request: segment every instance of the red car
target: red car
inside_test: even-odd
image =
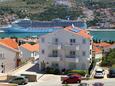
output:
[[[80,84],[81,80],[81,76],[77,74],[72,74],[68,76],[62,76],[61,79],[63,84],[70,83],[75,83],[79,82]]]

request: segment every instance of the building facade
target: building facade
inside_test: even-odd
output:
[[[19,52],[17,43],[12,39],[6,38],[5,39],[1,39],[0,42],[0,71],[1,73],[5,73],[9,72],[13,70],[18,66],[18,62],[17,62],[19,58]]]
[[[22,44],[19,48],[21,53],[21,57],[20,58],[22,62],[25,61],[32,60],[30,59],[35,59],[39,58],[39,44],[35,44],[33,45],[26,43],[27,44]]]
[[[92,59],[92,37],[88,34],[86,30],[83,30],[79,28],[70,26],[71,27],[66,27],[65,29],[56,31],[40,37],[39,41],[40,45],[40,50],[39,65],[41,70],[43,70],[48,67],[57,68],[61,70],[64,69],[80,69],[87,70],[89,67],[91,63]]]

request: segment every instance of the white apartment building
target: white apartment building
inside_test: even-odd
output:
[[[40,48],[39,65],[39,67],[42,71],[45,68],[49,67],[56,68],[61,69],[59,70],[66,69],[80,69],[87,70],[89,67],[92,61],[92,38],[86,30],[81,29],[77,27],[71,26],[65,28],[64,29],[53,32],[45,35],[41,36],[39,40]]]

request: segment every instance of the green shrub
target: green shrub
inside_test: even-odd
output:
[[[46,73],[51,74],[60,74],[60,73],[59,69],[58,69],[47,67],[46,69]]]
[[[111,68],[115,68],[115,64],[111,66],[113,67]]]
[[[66,74],[73,73],[80,74],[81,76],[85,76],[87,72],[86,70],[69,70],[71,71],[66,71]]]

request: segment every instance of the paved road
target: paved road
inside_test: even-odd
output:
[[[38,77],[38,81],[36,82],[30,82],[26,85],[20,85],[23,86],[63,86],[63,84],[61,84],[60,76],[61,77],[60,75],[46,74],[44,75],[39,73],[38,66],[37,64],[31,64],[31,62],[28,66],[22,67],[25,68],[26,73],[27,72],[31,72],[29,73],[34,72],[35,72]],[[92,86],[92,84],[96,82],[100,82],[104,83],[104,86],[115,86],[115,78],[107,78],[106,75],[104,79],[96,79],[88,80],[84,80],[81,82],[85,82],[89,84],[90,84],[90,86]],[[70,84],[70,86],[78,86],[78,84]],[[20,71],[18,71],[22,73],[25,71]],[[96,68],[98,67],[97,65]],[[20,69],[22,70],[22,68]],[[16,72],[17,74],[17,71]],[[40,77],[42,78],[39,78]]]
[[[45,75],[38,80],[38,82],[31,82],[28,84],[24,86],[63,86],[63,84],[61,84],[61,82],[60,77],[62,76],[58,75],[47,74]],[[88,80],[84,80],[81,82],[85,82],[89,84],[89,86],[93,86],[91,85],[94,84],[96,82],[100,82],[104,83],[104,86],[115,86],[115,78],[107,78],[105,79],[96,79]],[[78,84],[70,84],[70,86],[78,86]]]

